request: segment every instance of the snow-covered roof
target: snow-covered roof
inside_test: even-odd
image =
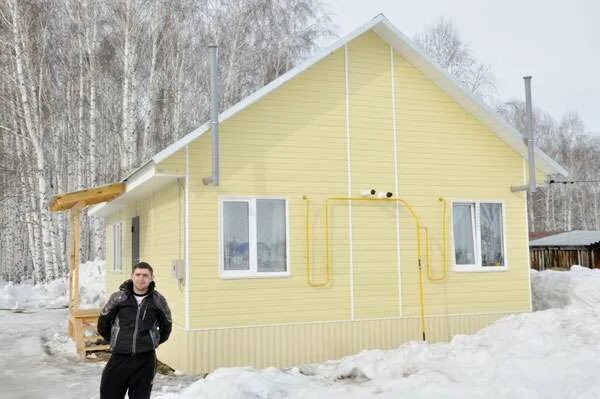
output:
[[[288,81],[362,34],[372,30],[388,43],[401,55],[432,80],[452,98],[469,111],[523,157],[526,159],[528,150],[521,133],[505,121],[493,110],[472,95],[444,70],[431,60],[388,20],[382,13],[328,47],[323,49],[313,56],[226,110],[219,115],[219,122],[225,121],[245,108],[281,86]],[[211,124],[207,122],[153,156],[152,161],[158,163],[172,155],[209,130]],[[538,148],[535,149],[537,167],[547,174],[560,174],[564,176],[568,175],[567,171]]]
[[[548,236],[535,240],[531,241],[529,245],[533,247],[536,246],[588,246],[592,244],[600,242],[600,231],[575,230]]]

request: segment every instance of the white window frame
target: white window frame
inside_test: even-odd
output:
[[[451,245],[452,253],[453,271],[458,272],[500,272],[508,270],[507,247],[506,222],[506,203],[502,200],[484,200],[462,199],[453,199],[451,202],[451,221],[450,225],[452,246]],[[483,203],[492,203],[501,205],[502,215],[502,235],[503,254],[504,266],[482,266],[481,251],[481,232],[480,205]],[[468,203],[475,204],[475,211],[473,229],[475,260],[475,264],[456,264],[456,255],[454,235],[454,204],[466,204]]]
[[[112,271],[116,273],[123,273],[123,223],[124,222],[120,221],[112,224],[112,237],[113,241],[112,250]],[[118,235],[115,233],[118,229]]]
[[[264,278],[281,278],[291,276],[290,263],[290,245],[288,200],[284,197],[271,197],[227,196],[219,197],[219,215],[218,219],[219,227],[219,259],[218,263],[219,267],[219,274],[222,279]],[[257,237],[256,200],[283,200],[285,205],[285,219],[286,227],[285,231],[286,237],[286,272],[259,272],[257,266]],[[224,244],[223,213],[224,203],[229,201],[238,202],[244,202],[248,203],[249,229],[249,270],[224,270]]]

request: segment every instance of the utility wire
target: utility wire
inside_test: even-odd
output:
[[[562,184],[567,185],[565,184],[585,183],[600,183],[600,180],[553,180],[553,179],[548,181],[548,184]]]

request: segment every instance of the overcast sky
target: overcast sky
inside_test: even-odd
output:
[[[522,76],[533,75],[532,87],[534,107],[538,107],[548,112],[558,121],[568,111],[577,111],[583,119],[587,132],[600,136],[600,1],[594,0],[478,0],[425,0],[413,1],[391,0],[324,0],[337,27],[337,35],[343,36],[382,12],[400,31],[410,37],[436,22],[441,17],[451,21],[479,61],[490,66],[496,78],[497,94],[500,100],[523,99],[524,93]]]

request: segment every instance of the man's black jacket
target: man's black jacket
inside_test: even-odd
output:
[[[155,282],[150,283],[147,296],[143,299],[139,306],[133,292],[133,280],[127,280],[120,287],[118,292],[113,293],[101,312],[98,322],[98,332],[105,340],[109,342],[113,353],[128,354],[141,353],[151,351],[167,340],[170,334],[172,326],[171,314],[165,298],[155,289]]]

